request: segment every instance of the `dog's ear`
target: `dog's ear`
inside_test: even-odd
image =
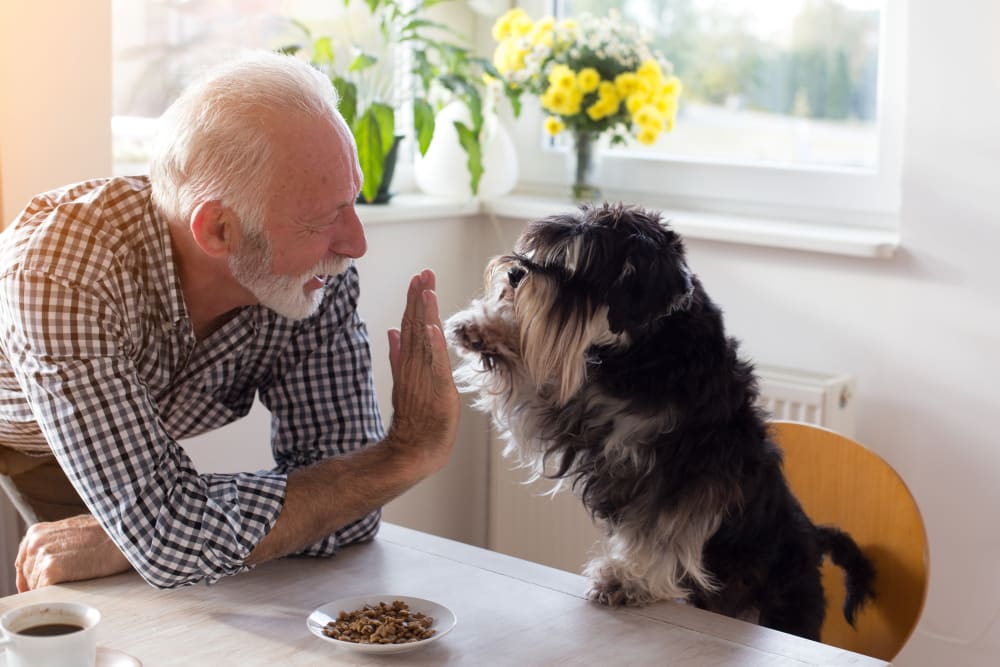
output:
[[[693,279],[684,259],[683,247],[680,241],[672,231],[666,230],[664,237],[655,239],[643,233],[631,234],[625,243],[623,269],[611,286],[608,293],[608,323],[611,331],[617,333],[636,328],[674,312],[688,307],[693,289]]]

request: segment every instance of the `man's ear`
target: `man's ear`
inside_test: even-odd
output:
[[[239,228],[239,219],[233,211],[225,206],[218,200],[211,200],[200,203],[194,210],[191,216],[190,225],[193,238],[198,246],[208,255],[214,257],[223,257],[228,256],[238,242]]]

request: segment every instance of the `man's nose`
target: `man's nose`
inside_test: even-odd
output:
[[[361,257],[367,252],[367,242],[363,224],[352,205],[343,219],[343,224],[331,248],[335,253],[356,259]]]

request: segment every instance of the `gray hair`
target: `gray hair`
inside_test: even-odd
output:
[[[217,199],[237,214],[247,229],[261,230],[266,199],[274,175],[271,140],[260,119],[276,111],[300,117],[329,117],[342,124],[344,120],[337,110],[337,93],[330,80],[315,68],[295,57],[264,51],[253,51],[214,67],[190,84],[161,117],[150,166],[153,202],[168,220],[186,223],[199,202]]]

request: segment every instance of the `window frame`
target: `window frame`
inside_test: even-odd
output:
[[[653,156],[620,149],[604,153],[599,177],[606,198],[634,200],[650,205],[686,210],[888,230],[897,229],[901,195],[905,98],[905,74],[906,0],[887,0],[881,22],[878,105],[878,167],[874,171],[716,162],[685,157]],[[569,180],[565,147],[546,139],[542,126],[544,115],[535,97],[524,96],[520,117],[509,124],[520,164],[519,190],[535,195],[564,196]],[[516,3],[534,18],[554,13],[556,0],[520,0]]]

